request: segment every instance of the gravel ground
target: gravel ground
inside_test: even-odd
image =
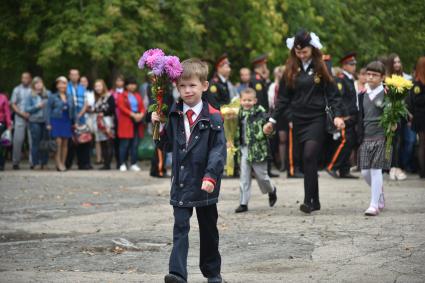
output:
[[[319,180],[321,193],[322,210],[309,216],[298,211],[299,202],[303,199],[303,180],[283,177],[272,179],[278,188],[278,202],[274,208],[268,208],[267,197],[262,195],[255,183],[248,213],[234,214],[239,198],[239,182],[236,178],[223,180],[219,213],[220,247],[223,262],[222,273],[226,282],[425,282],[425,182],[412,175],[404,182],[385,181],[387,207],[379,217],[364,217],[363,212],[369,204],[370,191],[363,180],[336,180],[321,171]],[[50,171],[6,171],[0,173],[0,282],[162,282],[167,270],[172,238],[172,208],[168,205],[169,179],[151,179],[145,166],[141,173],[110,171],[72,171],[61,173]],[[198,268],[199,243],[197,221],[194,213],[190,238],[189,264],[189,282],[206,282]]]

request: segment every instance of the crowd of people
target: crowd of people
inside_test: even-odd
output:
[[[34,170],[46,170],[50,153],[54,152],[56,171],[65,171],[71,168],[75,156],[79,170],[89,170],[94,168],[92,164],[92,156],[94,151],[96,158],[95,164],[102,165],[97,169],[106,170],[111,169],[111,165],[114,155],[116,159],[117,167],[122,171],[129,169],[133,171],[140,171],[137,161],[137,147],[144,134],[146,109],[144,101],[139,93],[137,81],[133,78],[116,77],[114,89],[108,89],[104,80],[100,79],[95,80],[92,89],[86,76],[81,77],[78,69],[70,69],[68,78],[60,76],[55,80],[55,92],[48,91],[41,77],[32,77],[30,73],[24,72],[21,77],[21,84],[14,88],[10,100],[5,94],[0,95],[0,119],[1,131],[4,139],[10,136],[10,143],[3,140],[0,164],[0,169],[4,171],[5,159],[11,150],[12,166],[13,170],[19,170],[24,146],[27,145],[30,168]],[[14,133],[6,136],[6,131]]]
[[[239,71],[239,83],[230,83],[231,67],[228,56],[224,54],[217,59],[208,89],[203,95],[216,110],[236,99],[247,89],[253,89],[256,95],[255,100],[271,118],[277,135],[268,138],[267,172],[271,178],[279,175],[271,169],[273,164],[281,172],[287,172],[288,178],[305,178],[315,188],[316,178],[312,177],[318,169],[309,167],[317,162],[310,162],[309,156],[318,156],[317,164],[335,178],[356,178],[351,172],[357,170],[360,143],[358,139],[357,118],[360,108],[358,94],[368,89],[366,66],[357,70],[356,54],[351,52],[339,60],[339,66],[332,66],[331,56],[319,54],[314,47],[311,54],[296,53],[296,49],[291,49],[290,60],[284,65],[275,67],[271,76],[267,63],[267,55],[262,55],[252,61],[252,68],[243,67]],[[10,95],[0,94],[0,130],[3,137],[11,137],[10,143],[3,141],[0,147],[0,170],[4,170],[5,159],[11,159],[13,170],[19,170],[24,152],[28,153],[30,168],[36,170],[46,170],[50,155],[54,156],[55,168],[62,172],[72,168],[74,156],[79,170],[95,169],[92,163],[99,165],[98,169],[105,170],[111,169],[113,160],[120,171],[140,171],[137,152],[140,141],[149,129],[150,119],[147,110],[151,101],[149,80],[139,85],[135,78],[117,75],[110,90],[103,79],[97,79],[92,83],[76,69],[70,69],[68,77],[60,76],[56,79],[54,93],[47,89],[42,78],[26,72],[22,73],[21,82]],[[414,85],[406,99],[410,111],[408,117],[399,122],[395,139],[390,167],[388,172],[391,180],[403,180],[407,178],[406,173],[418,173],[425,178],[425,137],[422,122],[424,115],[423,97],[425,79],[424,74],[423,58],[419,59],[415,70],[410,74],[405,74],[399,55],[392,54],[378,59],[385,65],[385,76],[396,74],[414,81]],[[319,78],[329,83],[323,91],[329,104],[344,119],[345,129],[332,134],[314,133],[314,129],[322,127],[313,107],[319,107],[322,102],[312,95],[307,101],[300,95],[284,93],[292,89],[284,85],[286,81],[290,84],[303,84],[300,80],[314,80]],[[171,156],[156,147],[152,162],[151,175],[161,177],[171,175],[165,168],[170,168]],[[298,61],[303,62],[305,78],[298,77],[296,81],[285,80],[285,76],[296,73],[299,68]],[[293,132],[293,124],[301,118],[306,127],[301,134]],[[180,97],[176,88],[170,85],[169,106]],[[244,161],[238,160],[236,164],[235,176],[239,176],[239,170]],[[307,54],[312,69],[314,65],[315,75],[311,76],[312,71],[304,60]],[[342,108],[336,106],[334,98],[342,96]],[[279,95],[286,98],[294,96],[294,100],[279,101]],[[314,144],[311,140],[312,135],[319,141]],[[307,87],[301,92],[312,92]]]

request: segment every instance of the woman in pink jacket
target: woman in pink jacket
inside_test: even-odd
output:
[[[0,137],[3,133],[3,132],[7,130],[11,130],[12,126],[11,119],[11,114],[10,110],[9,103],[7,96],[1,93],[0,94]],[[2,144],[0,144],[0,171],[4,171],[5,155],[5,146],[4,148]]]

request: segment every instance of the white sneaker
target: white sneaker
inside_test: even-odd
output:
[[[122,173],[123,172],[127,171],[127,168],[125,164],[122,164],[119,169]]]
[[[136,164],[132,164],[134,165],[131,165],[130,170],[136,172],[137,172],[141,171],[140,167]]]
[[[395,172],[395,176],[397,180],[402,181],[406,179],[407,179],[407,175],[404,173],[402,169],[398,168],[396,168]]]
[[[396,168],[394,167],[393,166],[390,170],[389,174],[390,180],[391,180],[395,181],[396,179]]]

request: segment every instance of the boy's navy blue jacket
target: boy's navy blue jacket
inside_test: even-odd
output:
[[[172,171],[170,205],[181,207],[199,207],[211,205],[218,202],[220,186],[222,176],[226,159],[226,142],[224,132],[223,121],[220,112],[203,100],[203,107],[193,127],[191,135],[187,146],[184,123],[183,102],[173,104],[169,112],[167,125],[162,132],[158,146],[162,147],[167,151],[172,151]],[[208,179],[216,184],[212,193],[201,190],[203,179]]]

